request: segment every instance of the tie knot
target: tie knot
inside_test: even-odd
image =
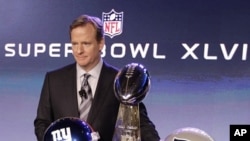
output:
[[[83,75],[85,80],[87,80],[91,75],[87,73],[86,73]]]
[[[84,74],[83,75],[82,86],[86,86],[90,84],[88,84],[88,79],[91,75],[87,73],[86,73]]]

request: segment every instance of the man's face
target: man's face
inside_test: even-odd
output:
[[[89,71],[90,70],[99,62],[100,58],[100,53],[103,47],[104,43],[104,39],[103,39],[99,42],[97,42],[96,37],[96,31],[92,24],[87,24],[87,25],[74,28],[71,32],[71,41],[72,45],[73,55],[76,61],[85,71]]]

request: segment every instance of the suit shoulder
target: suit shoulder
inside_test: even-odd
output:
[[[104,62],[103,65],[105,67],[102,67],[106,69],[105,70],[111,73],[115,73],[114,74],[118,73],[119,69],[116,67]]]
[[[54,75],[55,74],[61,74],[71,71],[76,70],[76,64],[74,63],[72,64],[70,64],[62,67],[48,72],[48,74]]]

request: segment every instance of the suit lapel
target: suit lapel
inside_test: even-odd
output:
[[[98,115],[101,111],[99,110],[103,108],[102,107],[107,99],[109,99],[106,94],[109,92],[109,88],[108,83],[109,85],[111,80],[112,81],[111,84],[114,81],[109,77],[110,75],[110,71],[109,73],[106,64],[104,63],[102,68],[98,83],[94,99],[93,100],[91,108],[89,113],[87,122],[91,124],[93,123],[98,116]]]
[[[69,104],[67,105],[72,105],[68,108],[72,109],[69,111],[73,112],[70,114],[75,117],[79,117],[78,107],[77,96],[77,91],[76,78],[77,80],[76,75],[76,64],[73,64],[72,67],[71,66],[68,70],[69,80],[68,86],[65,86],[70,89],[69,92],[70,95],[74,95],[73,96],[69,96],[67,100]]]

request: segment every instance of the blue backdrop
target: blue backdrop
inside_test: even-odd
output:
[[[68,64],[74,61],[70,52],[68,27],[72,20],[82,14],[87,14],[97,16],[103,19],[103,14],[113,11],[124,15],[112,27],[108,28],[108,21],[105,29],[114,32],[117,28],[121,32],[111,37],[106,35],[106,44],[103,53],[104,60],[120,68],[129,63],[133,62],[142,63],[150,71],[152,83],[150,92],[144,101],[148,109],[148,113],[158,130],[162,139],[176,129],[189,126],[199,128],[205,131],[218,141],[229,141],[229,124],[250,124],[250,113],[249,109],[250,103],[250,60],[249,56],[250,52],[249,42],[250,32],[250,13],[249,2],[228,0],[216,1],[200,1],[196,0],[182,1],[158,0],[152,1],[148,0],[128,1],[114,0],[98,1],[76,0],[47,0],[39,1],[29,0],[24,1],[10,0],[0,2],[0,126],[2,140],[16,141],[20,140],[35,141],[33,122],[35,115],[44,76],[46,72]]]

